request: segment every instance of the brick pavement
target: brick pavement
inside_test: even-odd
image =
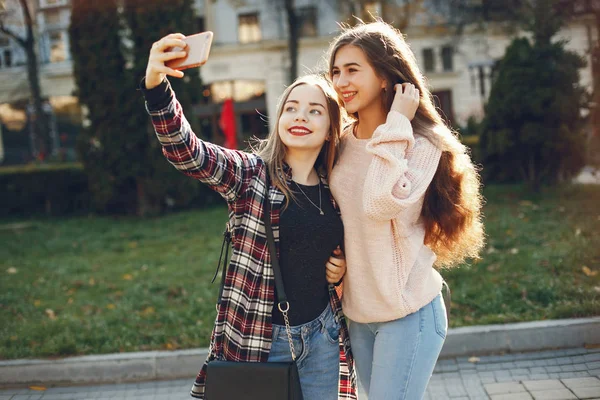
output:
[[[461,357],[439,360],[428,388],[425,400],[501,400],[508,399],[512,400],[531,399],[535,400],[600,399],[600,349],[577,349],[548,351],[479,357],[478,360]],[[191,399],[188,394],[192,380],[160,381],[106,385],[67,387],[54,387],[41,391],[29,389],[8,389],[0,390],[0,400],[129,400],[142,398],[153,400],[186,400]]]

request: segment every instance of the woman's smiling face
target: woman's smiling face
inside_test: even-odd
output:
[[[285,146],[291,149],[306,150],[315,150],[319,151],[330,134],[330,120],[325,95],[319,87],[309,84],[303,84],[293,88],[283,106],[281,115],[278,122],[278,133]]]
[[[353,45],[345,45],[336,52],[331,72],[331,77],[334,87],[338,94],[343,100],[346,110],[351,114],[359,112],[372,107],[383,107],[382,97],[381,95],[382,91],[385,87],[385,80],[377,76],[375,70],[368,61],[364,52],[360,48]]]

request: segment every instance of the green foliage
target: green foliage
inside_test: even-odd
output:
[[[3,189],[0,199],[0,216],[4,217],[17,215],[46,214],[57,215],[89,210],[89,193],[87,188],[88,180],[80,164],[43,164],[0,168],[0,185]]]
[[[87,107],[90,126],[82,133],[78,146],[89,180],[95,210],[121,213],[154,214],[164,210],[168,202],[180,206],[189,205],[199,192],[199,184],[175,171],[163,157],[144,107],[143,97],[137,89],[139,83],[144,74],[151,43],[169,32],[181,29],[187,33],[193,32],[191,25],[193,15],[190,0],[182,0],[166,2],[148,1],[143,2],[114,0],[91,2],[87,0],[74,0],[72,4],[72,15],[70,34],[74,65],[74,73],[81,103]],[[188,83],[177,88],[178,95],[185,109],[191,110],[192,97],[188,93],[201,91],[198,73],[194,70]]]
[[[145,218],[88,216],[84,217],[29,219],[27,224],[0,224],[0,326],[0,359],[57,356],[165,349],[207,347],[215,315],[215,306],[219,284],[210,282],[220,255],[223,225],[228,213],[224,207],[169,214],[158,218]],[[440,271],[452,289],[451,326],[591,316],[597,315],[600,308],[600,262],[597,207],[600,190],[599,185],[546,187],[541,194],[531,194],[521,186],[488,185],[484,192],[487,202],[485,209],[488,244],[482,260],[469,266]]]
[[[480,143],[484,167],[484,179],[498,182],[525,181],[536,191],[542,183],[553,184],[562,179],[570,178],[580,170],[584,162],[584,145],[583,120],[580,113],[584,99],[584,91],[579,82],[579,69],[585,65],[579,56],[564,49],[564,43],[533,45],[526,38],[518,38],[512,42],[499,66],[498,73],[492,88],[483,123],[483,131]]]

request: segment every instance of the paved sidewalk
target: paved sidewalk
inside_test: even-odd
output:
[[[474,358],[462,357],[443,359],[439,361],[429,385],[426,400],[458,399],[463,400],[518,400],[525,399],[544,400],[583,399],[600,399],[600,349],[577,349],[546,351]],[[191,378],[185,380],[159,381],[125,384],[69,387],[54,387],[41,391],[29,389],[10,389],[0,390],[0,400],[84,400],[88,399],[105,400],[145,399],[162,400],[186,400],[191,399],[188,394],[192,382]]]

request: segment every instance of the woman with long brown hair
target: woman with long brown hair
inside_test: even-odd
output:
[[[350,334],[359,380],[371,400],[414,399],[422,398],[445,339],[447,319],[441,292],[444,281],[435,267],[451,267],[470,257],[476,257],[484,243],[479,176],[466,149],[439,116],[413,54],[401,33],[386,23],[380,21],[347,28],[332,42],[329,54],[329,73],[334,86],[347,111],[356,119],[342,134],[339,159],[330,178],[332,192],[340,207],[345,228],[345,244],[347,271],[344,281],[343,309],[350,322]]]
[[[192,397],[204,398],[208,362],[216,359],[245,362],[292,361],[292,344],[295,351],[301,386],[305,400],[356,399],[356,384],[346,324],[341,311],[341,304],[334,285],[340,281],[345,271],[345,264],[339,246],[343,239],[343,227],[338,210],[327,185],[327,179],[335,162],[344,113],[335,92],[325,78],[317,76],[302,77],[289,86],[281,96],[274,129],[255,152],[226,149],[198,138],[191,129],[166,77],[182,78],[183,73],[165,66],[166,61],[186,56],[184,36],[180,34],[171,34],[156,42],[151,49],[145,79],[142,84],[146,105],[165,157],[175,168],[207,185],[222,195],[229,208],[229,226],[232,237],[233,252],[225,276],[207,361],[199,372],[191,392]],[[287,321],[276,305],[274,273],[266,238],[266,229],[262,219],[265,211],[269,209],[287,299],[290,330],[286,336]],[[169,51],[178,46],[184,51]]]

